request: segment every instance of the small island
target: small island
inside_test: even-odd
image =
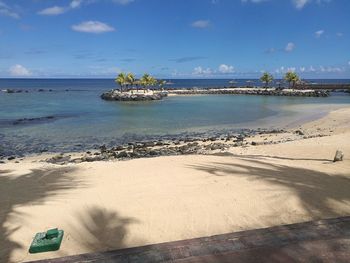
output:
[[[163,80],[158,80],[152,76],[148,74],[144,74],[139,80],[135,78],[134,74],[130,73],[126,74],[121,72],[114,81],[119,85],[120,89],[114,89],[104,93],[101,96],[102,99],[112,101],[139,101],[160,100],[168,95],[167,91],[164,91],[164,86],[167,82]]]

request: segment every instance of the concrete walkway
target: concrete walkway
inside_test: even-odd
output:
[[[108,252],[84,254],[56,259],[37,261],[42,263],[81,262],[97,263],[128,262],[175,262],[179,263],[200,262],[232,262],[236,263],[279,262],[287,263],[292,262],[334,262],[341,263],[350,262],[350,216],[338,218],[288,225],[274,227],[263,229],[245,231],[213,236],[145,246],[141,247],[118,250]]]

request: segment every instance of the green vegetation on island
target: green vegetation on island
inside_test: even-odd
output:
[[[120,86],[120,90],[123,91],[128,91],[134,89],[138,90],[140,89],[144,90],[149,89],[151,89],[155,87],[160,87],[158,88],[163,89],[167,82],[164,80],[158,80],[154,77],[147,73],[143,75],[140,79],[136,79],[133,73],[127,73],[120,72],[114,81]]]

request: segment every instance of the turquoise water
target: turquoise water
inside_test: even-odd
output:
[[[12,81],[7,80],[7,83],[0,81],[0,89],[11,87],[16,88],[28,89],[29,93],[18,93],[12,94],[0,93],[0,153],[33,153],[41,150],[58,151],[66,151],[86,149],[105,143],[110,145],[117,143],[160,135],[170,135],[174,136],[185,133],[216,131],[227,129],[234,129],[264,127],[271,127],[277,121],[294,117],[297,121],[299,112],[284,109],[292,106],[296,107],[304,105],[335,105],[350,104],[350,96],[346,94],[339,94],[326,98],[307,98],[291,97],[215,95],[205,96],[179,96],[169,97],[161,101],[143,102],[108,102],[99,98],[101,92],[114,87],[113,80],[96,80],[92,83],[88,80],[51,80]],[[51,116],[55,118],[37,122],[33,121],[14,125],[13,122],[22,118],[32,118]],[[37,88],[52,89],[52,92],[31,92]]]

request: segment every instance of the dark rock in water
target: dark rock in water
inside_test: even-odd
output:
[[[18,119],[12,122],[13,125],[18,125],[32,123],[30,124],[37,123],[42,123],[48,121],[53,120],[56,118],[53,116],[44,116],[46,117],[29,118],[24,118]]]
[[[8,160],[13,160],[17,157],[13,156],[11,156],[6,159]]]
[[[5,89],[4,92],[7,93],[15,93],[16,91],[12,89]]]
[[[344,155],[342,151],[338,150],[337,149],[333,162],[342,161],[343,161]]]

